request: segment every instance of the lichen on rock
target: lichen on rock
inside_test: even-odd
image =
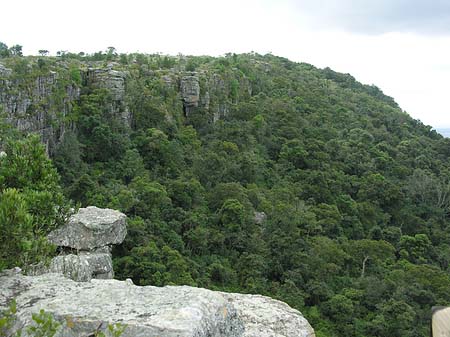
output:
[[[75,282],[57,274],[47,274],[39,276],[25,276],[20,273],[10,270],[0,274],[0,311],[5,309],[8,302],[15,298],[17,305],[17,313],[18,321],[14,328],[16,330],[31,323],[31,314],[43,309],[62,324],[56,337],[78,337],[91,335],[98,327],[120,322],[126,326],[122,337],[283,337],[315,337],[314,332],[306,320],[300,313],[281,302],[262,296],[222,293],[188,286],[144,287],[134,285],[127,281],[109,280],[92,280],[88,283]]]

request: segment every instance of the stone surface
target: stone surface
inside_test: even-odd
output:
[[[189,115],[189,112],[194,108],[198,107],[200,99],[200,88],[199,79],[196,73],[192,72],[187,75],[182,77],[180,83],[180,89],[184,107],[186,115]]]
[[[112,69],[113,65],[112,63],[105,68],[89,68],[86,74],[88,83],[96,87],[101,88],[109,89],[112,96],[113,100],[118,101],[123,101],[125,96],[125,80],[127,75],[126,72],[114,70]]]
[[[288,306],[286,303],[272,299],[268,297],[257,295],[250,295],[223,293],[222,294],[236,309],[240,318],[243,322],[245,328],[244,337],[288,337],[292,336],[299,337],[311,337],[315,336],[314,331],[306,319],[302,316],[300,312]]]
[[[314,331],[300,312],[291,308],[286,304],[263,296],[222,293],[194,287],[178,286],[155,287],[151,286],[142,287],[133,285],[131,281],[103,280],[94,280],[84,283],[75,282],[57,274],[47,274],[39,276],[23,276],[19,270],[9,270],[0,274],[0,311],[5,309],[7,305],[14,297],[17,302],[18,318],[13,331],[31,323],[31,314],[43,309],[51,314],[63,324],[56,337],[85,337],[93,333],[99,326],[105,329],[108,324],[120,323],[127,325],[122,337],[281,337],[314,337]]]
[[[118,211],[98,208],[94,206],[90,206],[86,208],[80,208],[77,214],[73,215],[69,220],[67,224],[50,233],[48,237],[50,242],[61,247],[67,247],[79,250],[91,251],[96,249],[114,244],[120,244],[124,239],[126,235],[126,215]]]
[[[113,116],[119,116],[125,125],[129,126],[131,123],[131,114],[125,101],[126,91],[126,80],[128,73],[124,71],[114,70],[115,63],[110,63],[106,67],[98,68],[90,67],[84,74],[87,84],[93,87],[107,89],[112,98],[108,105],[109,110]]]
[[[143,287],[135,286],[126,281],[108,280],[93,280],[88,283],[78,283],[56,274],[48,274],[31,277],[11,272],[0,277],[0,310],[5,309],[7,303],[13,298],[17,300],[18,321],[14,329],[30,324],[31,314],[43,309],[51,314],[63,324],[57,336],[72,337],[90,336],[100,325],[105,329],[108,323],[121,323],[127,326],[121,337],[243,337],[244,328],[235,308],[219,293],[204,289],[182,286],[178,287],[170,286],[161,288],[149,286]]]
[[[66,125],[57,121],[64,119],[66,115],[70,113],[74,101],[78,99],[80,94],[80,89],[71,84],[67,84],[61,81],[57,73],[52,71],[45,73],[39,72],[39,75],[33,75],[26,79],[11,70],[0,64],[0,109],[6,114],[6,118],[9,123],[21,131],[39,133],[43,142],[50,150],[54,148],[64,134]],[[32,71],[31,63],[26,66],[25,71]]]
[[[254,222],[259,225],[260,225],[266,220],[267,216],[265,212],[259,212],[255,211],[254,214]]]
[[[77,255],[73,254],[61,255],[53,258],[48,269],[48,272],[53,273],[59,273],[75,281],[84,282],[89,281],[92,279],[112,279],[114,275],[111,254],[107,253],[99,253],[81,253]]]

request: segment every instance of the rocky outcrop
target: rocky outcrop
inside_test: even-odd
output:
[[[121,337],[282,337],[314,337],[314,331],[300,313],[281,302],[260,296],[221,293],[187,286],[145,287],[135,286],[129,281],[105,280],[93,280],[88,283],[78,283],[56,274],[48,274],[34,277],[24,276],[17,272],[8,271],[0,275],[0,310],[5,309],[8,302],[15,298],[17,303],[17,320],[12,330],[17,330],[31,323],[31,314],[43,309],[53,315],[61,324],[56,337],[74,337],[89,336],[98,329],[105,329],[108,324],[120,323],[127,325]]]
[[[46,72],[39,71],[35,71],[36,75],[29,75],[26,79],[0,63],[0,111],[6,114],[7,120],[14,126],[21,131],[37,133],[41,135],[42,140],[48,149],[52,149],[64,134],[65,128],[64,123],[58,122],[62,120],[70,113],[73,101],[78,100],[80,93],[80,89],[60,79],[58,73],[50,70]],[[30,63],[23,65],[23,72],[32,73],[35,66]]]
[[[89,68],[86,73],[87,84],[100,88],[104,88],[109,89],[113,99],[117,101],[123,101],[125,97],[125,83],[126,73],[122,71],[113,70],[113,65],[111,64],[106,68]]]
[[[78,250],[85,250],[90,251],[115,244],[120,244],[124,239],[126,235],[126,215],[118,211],[98,208],[94,206],[90,206],[85,208],[80,208],[78,212],[70,218],[67,224],[51,232],[48,237],[50,242],[58,246],[72,248]]]
[[[92,279],[112,279],[114,276],[111,253],[111,245],[120,244],[124,239],[127,233],[126,226],[126,217],[123,213],[109,209],[103,209],[91,206],[86,208],[82,208],[74,215],[69,220],[67,224],[51,232],[48,237],[50,242],[60,247],[61,255],[53,258],[48,268],[39,267],[34,269],[31,273],[35,275],[46,273],[60,273],[76,281],[86,282]]]
[[[184,108],[185,114],[187,116],[189,116],[189,113],[195,108],[199,106],[200,96],[200,88],[199,79],[197,73],[193,72],[181,77],[180,86],[180,90]]]
[[[39,133],[50,153],[60,141],[64,135],[67,124],[65,120],[72,110],[73,104],[80,99],[80,83],[76,84],[71,80],[67,65],[62,62],[58,64],[57,71],[48,70],[44,71],[34,62],[30,61],[24,65],[22,70],[27,76],[21,75],[0,63],[0,111],[6,113],[7,118],[11,124],[21,131]],[[83,84],[95,88],[107,89],[111,96],[108,108],[112,116],[118,118],[128,127],[131,123],[131,115],[126,102],[126,80],[127,72],[114,70],[115,63],[111,63],[104,67],[97,67],[97,64],[88,65],[87,71],[80,68],[80,73],[83,78]]]
[[[266,220],[267,216],[265,212],[261,212],[255,211],[254,214],[254,222],[259,225],[264,224],[262,223]]]
[[[301,337],[311,337],[315,335],[312,328],[306,319],[302,316],[300,312],[288,306],[286,303],[272,299],[268,297],[257,295],[248,295],[228,293],[221,293],[236,309],[245,327],[243,337],[286,337],[290,336]]]
[[[126,128],[131,127],[133,118],[130,106],[130,88],[135,88],[129,84],[134,78],[133,70],[125,71],[126,67],[113,61],[105,66],[103,62],[87,61],[73,65],[62,59],[50,62],[51,66],[41,68],[36,60],[23,58],[24,64],[0,63],[0,111],[5,112],[9,122],[21,131],[39,133],[50,154],[54,153],[57,146],[62,140],[67,129],[76,130],[77,124],[71,114],[74,105],[79,102],[82,89],[106,89],[110,95],[102,107],[103,111],[108,111],[111,119],[118,120]],[[209,69],[200,69],[196,71],[186,71],[175,67],[162,72],[141,70],[152,80],[157,77],[171,90],[178,90],[185,116],[190,117],[197,113],[203,114],[202,119],[215,122],[229,114],[233,104],[243,97],[248,97],[252,92],[251,83],[241,72],[222,74]],[[167,121],[173,121],[175,112],[166,113]],[[10,64],[9,69],[5,64]]]
[[[109,111],[114,116],[119,116],[122,120],[128,127],[131,123],[131,114],[125,101],[126,91],[126,82],[127,72],[115,70],[112,68],[116,65],[114,63],[110,63],[106,68],[97,68],[91,67],[83,74],[86,84],[95,88],[107,89],[111,96],[111,101],[109,104]]]
[[[53,258],[48,269],[48,272],[59,273],[73,280],[81,282],[86,282],[92,279],[112,279],[114,276],[111,254],[110,253],[92,252],[82,252],[78,254],[64,254]]]

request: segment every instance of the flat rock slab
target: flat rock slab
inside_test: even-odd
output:
[[[238,315],[243,322],[245,327],[244,337],[289,337],[293,336],[300,337],[311,337],[315,336],[314,331],[308,322],[299,311],[292,308],[285,303],[265,296],[257,295],[248,295],[232,293],[221,293],[235,308],[238,312]]]
[[[243,326],[233,306],[219,294],[209,290],[184,286],[174,287],[139,287],[125,281],[109,280],[93,280],[88,283],[75,282],[58,274],[47,274],[39,276],[24,276],[20,274],[10,275],[6,277],[0,277],[0,305],[4,306],[12,297],[16,297],[19,321],[15,328],[31,324],[31,314],[43,309],[52,314],[63,325],[57,336],[78,337],[91,335],[99,326],[106,328],[108,324],[121,323],[127,326],[121,337],[235,337],[242,336]]]
[[[78,212],[70,218],[67,224],[51,232],[48,237],[49,241],[58,246],[63,247],[67,247],[79,250],[86,250],[91,251],[109,245],[122,243],[127,233],[126,226],[126,215],[116,210],[98,208],[94,206],[90,206],[85,208],[80,208]]]
[[[127,325],[121,337],[280,337],[314,337],[314,332],[307,322],[298,311],[292,309],[284,303],[260,296],[221,293],[199,288],[180,286],[155,287],[151,286],[142,287],[133,285],[130,281],[104,280],[94,280],[84,283],[75,282],[58,274],[47,274],[39,276],[26,276],[13,271],[7,271],[0,274],[0,311],[5,309],[8,302],[15,298],[17,302],[18,318],[14,327],[14,331],[31,323],[31,315],[42,309],[52,314],[62,325],[55,337],[84,337],[89,336],[98,329],[105,330],[108,324],[120,323]]]

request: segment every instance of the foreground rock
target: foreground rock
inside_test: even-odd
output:
[[[286,303],[259,295],[250,295],[223,293],[221,294],[238,310],[238,315],[244,323],[245,328],[244,337],[285,337],[289,336],[304,337],[308,337],[315,336],[314,331],[306,319],[302,316],[300,312],[290,307]]]
[[[127,325],[122,337],[265,337],[314,337],[313,330],[299,312],[278,301],[259,296],[220,293],[198,288],[183,286],[154,287],[150,286],[142,287],[136,286],[127,281],[107,280],[93,280],[88,283],[75,282],[57,274],[47,274],[33,277],[25,276],[13,271],[8,271],[0,275],[0,310],[5,309],[8,302],[15,298],[17,302],[17,320],[13,330],[15,331],[31,323],[31,314],[43,309],[53,315],[61,324],[57,337],[74,337],[89,336],[99,328],[104,330],[108,324],[120,323]]]
[[[49,237],[49,241],[58,246],[72,248],[78,250],[85,250],[90,251],[114,244],[120,244],[124,239],[126,235],[126,215],[118,211],[98,208],[94,206],[90,206],[85,208],[80,208],[77,214],[73,215],[69,220],[67,224],[50,233]]]

